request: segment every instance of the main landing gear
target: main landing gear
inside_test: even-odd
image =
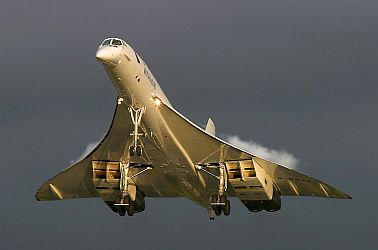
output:
[[[129,163],[123,164],[125,163],[120,163],[120,171],[121,175],[119,184],[120,192],[120,197],[116,199],[115,203],[114,204],[117,208],[120,216],[125,216],[125,215],[127,211],[128,216],[133,216],[135,211],[135,206],[136,190],[135,183],[134,185],[130,185],[129,180],[143,173],[148,170],[152,169],[152,167],[148,166],[141,171],[129,177],[128,174],[131,167]]]
[[[218,179],[219,180],[218,193],[219,194],[212,195],[211,198],[211,207],[212,211],[209,211],[209,214],[210,220],[214,220],[214,213],[216,216],[220,216],[222,212],[226,216],[230,215],[231,208],[230,206],[230,202],[227,198],[226,194],[225,193],[227,190],[228,177],[227,175],[226,168],[224,163],[219,163],[219,166],[215,166],[215,167],[219,168],[219,176],[217,176],[204,168],[204,166],[198,165],[196,169],[201,170],[210,175]]]
[[[224,194],[220,196],[218,195],[212,195],[211,198],[211,205],[212,209],[215,213],[215,215],[220,216],[222,212],[226,216],[230,215],[230,202],[227,198],[225,194]]]
[[[120,172],[121,174],[119,186],[121,194],[119,198],[117,198],[114,205],[118,208],[118,212],[120,216],[125,216],[126,212],[129,216],[133,216],[134,212],[134,202],[131,198],[128,192],[128,180],[129,164],[126,164],[120,163]]]
[[[117,206],[119,215],[124,217],[127,211],[128,216],[132,216],[134,215],[135,203],[135,202],[131,200],[130,196],[126,196],[117,199],[116,202],[115,206]]]
[[[135,154],[138,156],[142,156],[143,152],[142,147],[143,146],[138,144],[139,136],[143,135],[143,133],[139,133],[138,131],[141,121],[142,117],[145,112],[146,108],[145,107],[139,108],[135,108],[131,106],[128,108],[134,127],[134,131],[129,135],[133,136],[133,144],[130,146],[129,151],[130,156],[135,156]]]

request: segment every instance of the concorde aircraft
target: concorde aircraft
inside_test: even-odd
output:
[[[97,49],[96,58],[104,67],[118,93],[115,113],[109,130],[98,145],[88,155],[46,182],[40,187],[35,196],[38,201],[60,200],[97,197],[102,199],[114,212],[122,216],[127,214],[131,216],[145,210],[145,199],[149,197],[185,197],[207,210],[210,220],[221,215],[230,216],[230,197],[237,197],[246,208],[252,212],[268,211],[272,213],[281,209],[281,196],[307,196],[344,199],[352,199],[348,195],[321,181],[262,158],[228,143],[215,136],[215,126],[210,118],[205,129],[200,128],[173,108],[146,64],[130,45],[118,38],[106,38]]]

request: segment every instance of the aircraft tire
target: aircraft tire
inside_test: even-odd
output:
[[[224,194],[220,196],[220,203],[225,203],[226,204],[227,203],[227,199],[226,194],[225,196]],[[225,205],[221,205],[222,211],[224,209]]]
[[[225,216],[229,216],[230,214],[230,201],[228,200],[227,199],[226,204],[223,209],[223,212]]]
[[[134,146],[130,146],[130,153],[129,151],[130,156],[134,156],[135,154],[135,147]]]
[[[118,212],[120,216],[125,216],[126,212],[126,207],[124,206],[118,206]]]
[[[211,198],[211,203],[216,203],[217,201],[218,196],[216,195],[212,195]],[[217,207],[217,205],[212,205],[212,209],[215,211]]]
[[[214,211],[217,216],[220,216],[222,211],[222,208],[220,206],[216,206],[216,209]]]
[[[134,215],[135,207],[134,200],[133,202],[130,198],[129,203],[129,205],[127,207],[127,212],[128,216],[132,216]]]
[[[142,146],[141,145],[137,145],[136,148],[135,152],[136,150],[136,155],[138,156],[142,156]]]

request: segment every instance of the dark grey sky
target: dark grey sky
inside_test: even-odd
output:
[[[1,85],[0,94],[1,164],[0,249],[26,248],[31,249],[99,249],[121,247],[127,249],[207,249],[212,246],[221,249],[373,249],[376,244],[378,206],[376,186],[377,171],[378,39],[378,2],[342,0],[320,1],[167,1],[30,1],[3,1],[0,10],[0,67]],[[245,140],[252,139],[269,147],[286,149],[300,159],[299,170],[334,185],[355,198],[350,201],[304,198],[283,198],[283,209],[276,213],[249,213],[237,199],[233,200],[231,217],[221,217],[210,224],[205,210],[185,199],[146,199],[146,212],[130,218],[122,218],[110,211],[100,199],[39,203],[34,200],[35,191],[46,180],[64,169],[84,151],[86,145],[101,138],[110,125],[116,93],[104,70],[94,57],[97,45],[108,36],[119,36],[132,45],[146,61],[174,106],[197,124],[205,124],[209,115],[215,121],[218,133],[238,135]]]

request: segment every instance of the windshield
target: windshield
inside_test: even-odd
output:
[[[100,46],[115,46],[115,47],[123,45],[126,46],[126,44],[123,40],[114,38],[108,38],[104,40]]]
[[[115,39],[112,40],[112,45],[117,45],[115,46],[121,45],[122,45],[122,44],[121,40]]]
[[[104,40],[102,44],[101,43],[102,46],[109,45],[111,41],[111,39],[108,39]]]

